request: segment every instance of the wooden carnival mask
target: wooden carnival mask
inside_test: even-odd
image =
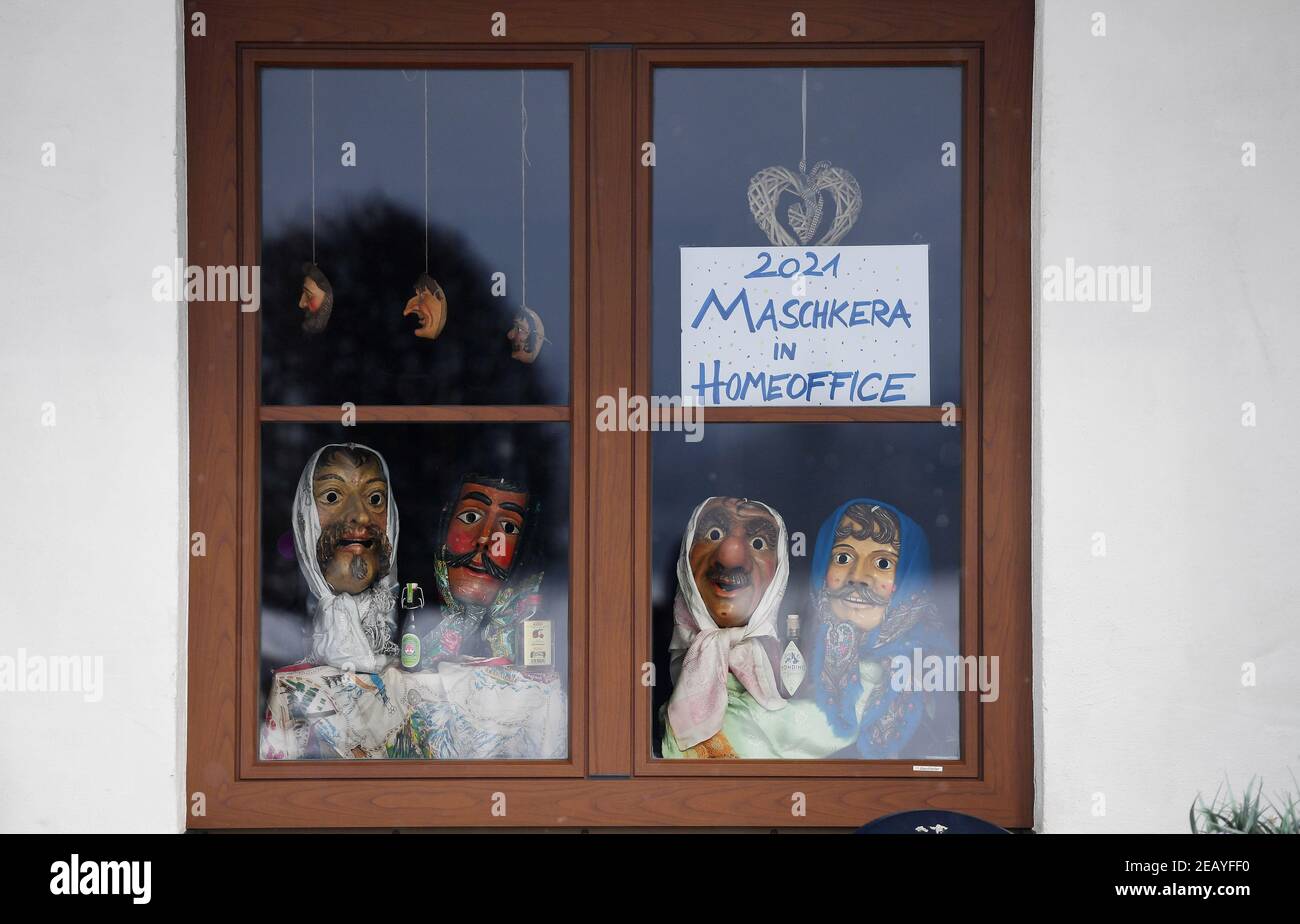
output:
[[[313,335],[323,332],[327,326],[331,317],[333,308],[333,294],[331,284],[319,267],[312,263],[305,263],[302,268],[303,280],[298,307],[304,314],[302,328],[305,333]]]
[[[389,491],[381,462],[374,454],[362,448],[335,447],[322,454],[312,475],[312,489],[321,528],[316,550],[317,561],[324,579],[336,593],[361,593],[391,569],[391,545],[388,539]]]
[[[435,340],[442,332],[447,320],[448,306],[444,291],[436,281],[426,273],[419,276],[414,285],[414,295],[408,301],[403,311],[403,317],[414,316],[416,319],[415,336],[425,339]]]
[[[779,561],[779,525],[768,509],[761,504],[735,497],[718,497],[709,501],[698,516],[689,553],[690,568],[699,594],[715,623],[722,629],[747,625],[775,574]]]
[[[540,352],[545,341],[545,331],[543,323],[539,315],[531,309],[524,307],[514,320],[513,325],[507,336],[511,344],[511,355],[513,359],[530,364],[535,361]]]
[[[883,507],[854,503],[846,509],[836,529],[822,593],[824,604],[838,620],[850,622],[869,632],[880,624],[895,591],[900,554],[900,529],[895,517]]]
[[[443,551],[452,597],[461,602],[484,606],[491,604],[504,585],[517,562],[520,544],[528,528],[530,494],[525,486],[507,480],[479,475],[465,475],[462,481],[446,522]]]

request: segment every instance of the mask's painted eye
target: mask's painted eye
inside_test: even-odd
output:
[[[481,511],[475,510],[467,510],[456,516],[459,521],[467,525],[473,525],[479,522],[483,519],[483,515]]]
[[[890,559],[882,557],[876,560],[876,567],[880,570],[885,571],[893,569],[893,563]]]
[[[338,492],[332,490],[326,492],[321,498],[328,504],[333,504],[339,502],[340,496]]]
[[[767,544],[763,538],[759,537],[755,537],[751,542],[752,547],[756,550],[761,551],[767,547]]]
[[[845,565],[849,563],[852,556],[846,552],[840,552],[835,554],[834,558],[834,562],[839,565]]]
[[[515,535],[520,531],[519,526],[511,521],[503,520],[501,524],[503,532],[507,535]]]
[[[712,527],[707,534],[707,538],[712,541],[720,541],[723,537],[723,531],[717,527]]]
[[[384,501],[384,496],[382,492],[375,491],[371,494],[369,498],[370,505],[377,507],[382,505]]]

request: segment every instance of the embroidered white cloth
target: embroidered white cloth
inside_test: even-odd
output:
[[[439,664],[436,672],[406,674],[408,719],[399,739],[396,756],[429,759],[561,759],[567,756],[567,701],[559,675],[554,672],[526,672],[509,665],[490,666],[445,662]]]
[[[403,689],[400,670],[392,666],[380,673],[355,673],[327,665],[285,669],[276,672],[271,684],[263,723],[260,752],[263,759],[291,759],[385,758],[393,746],[405,718],[402,702]]]
[[[262,732],[261,756],[266,759],[410,758],[421,759],[563,759],[567,754],[567,701],[559,674],[526,672],[511,666],[442,663],[436,670],[407,673],[392,665],[378,673],[352,673],[328,666],[290,668],[277,672],[271,684]]]

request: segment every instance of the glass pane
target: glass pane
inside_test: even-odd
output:
[[[280,423],[262,426],[261,755],[264,759],[363,758],[476,759],[481,758],[559,759],[568,753],[569,430],[561,423],[336,426]]]
[[[960,68],[807,68],[805,142],[803,70],[796,68],[659,68],[654,72],[653,269],[653,388],[657,394],[695,396],[706,404],[764,405],[891,403],[918,405],[960,402],[961,189],[962,77]]]
[[[960,428],[926,423],[838,424],[710,423],[697,443],[665,430],[652,435],[652,592],[656,755],[666,757],[954,759],[960,756],[958,698],[953,689],[932,690],[909,682],[911,665],[958,654],[961,512]]]
[[[570,273],[570,121],[567,71],[531,70],[524,75],[527,173],[521,177],[521,71],[512,70],[339,70],[267,69],[261,74],[262,396],[266,404],[568,404]],[[520,318],[528,348],[515,355],[511,334]],[[303,266],[314,261],[322,276],[305,276]]]

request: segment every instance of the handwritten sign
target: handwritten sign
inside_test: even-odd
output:
[[[705,406],[740,405],[927,405],[931,402],[928,285],[928,244],[911,245],[814,247],[810,248],[681,247],[681,395]]]

